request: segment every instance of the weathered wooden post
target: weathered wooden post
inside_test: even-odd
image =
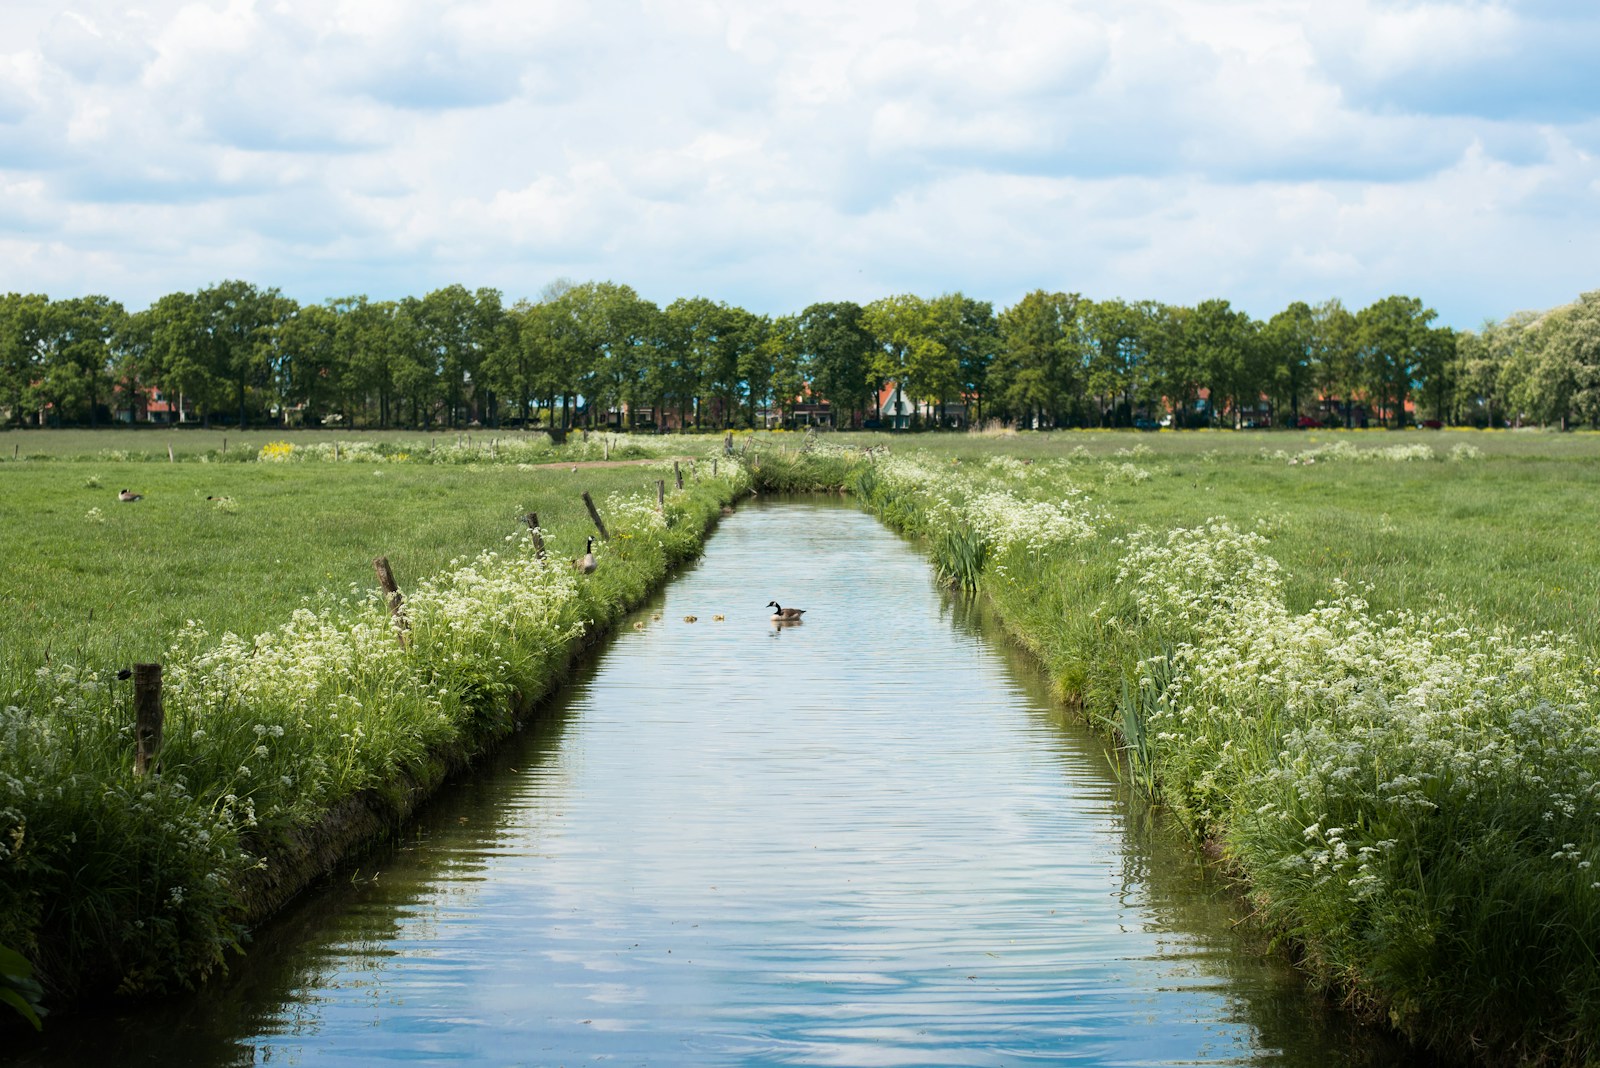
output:
[[[173,448],[170,442],[167,445],[167,450],[169,459],[169,463],[175,463],[175,457]]]
[[[751,466],[753,471],[760,471],[759,451],[751,453]]]
[[[20,445],[19,443],[14,443],[13,458],[14,461],[18,460]],[[170,453],[170,444],[169,446],[169,455]]]
[[[340,457],[339,443],[336,440],[333,444],[333,458],[335,462],[338,462]]]
[[[676,483],[676,487],[680,492],[683,488],[683,477],[679,461],[674,460],[674,470]]]
[[[381,588],[385,594],[391,617],[395,624],[398,640],[403,648],[408,644],[407,634],[409,627],[403,608],[403,597],[396,582],[389,562],[386,557],[374,558],[373,565]]]
[[[588,491],[583,491],[581,496],[590,516],[596,527],[603,541],[609,541],[609,535]]]
[[[611,443],[610,436],[606,435],[602,440],[603,452],[603,459],[609,462],[609,458]]]
[[[731,430],[726,433],[724,446],[725,454],[731,455],[733,451],[733,435]]]
[[[717,477],[717,460],[714,456],[712,460],[711,474],[713,479]]]
[[[160,664],[136,663],[133,669],[135,723],[135,751],[134,774],[141,777],[151,770],[157,759],[162,743],[164,713],[162,698],[162,669]]]
[[[661,479],[656,481],[658,508],[658,512],[664,512],[665,480]]]
[[[523,518],[530,531],[537,557],[541,559],[545,558],[546,550],[539,527],[539,520],[536,512],[529,512]]]

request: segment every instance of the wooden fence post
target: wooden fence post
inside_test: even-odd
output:
[[[733,451],[733,436],[732,431],[728,431],[725,436],[725,443],[724,447],[725,453],[731,455]]]
[[[162,668],[160,664],[135,664],[133,670],[135,722],[135,751],[134,774],[141,777],[151,770],[157,759],[162,743],[164,713],[162,698]]]
[[[537,557],[541,559],[545,558],[546,550],[539,527],[539,520],[536,512],[529,512],[523,518],[530,531]]]
[[[372,561],[380,586],[385,593],[390,613],[396,627],[397,639],[403,648],[408,644],[407,635],[409,625],[403,610],[403,597],[396,582],[389,562],[386,557],[378,557]]]
[[[714,456],[712,460],[711,475],[713,479],[717,477],[717,460]]]
[[[676,488],[681,491],[683,488],[683,477],[679,461],[674,460],[674,468],[676,483]]]
[[[588,512],[600,535],[602,541],[609,541],[609,535],[588,491],[583,491],[581,495]]]
[[[661,479],[656,481],[657,496],[658,504],[658,512],[664,512],[665,480]]]

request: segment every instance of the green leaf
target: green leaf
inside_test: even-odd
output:
[[[33,967],[21,954],[3,945],[0,945],[0,975],[27,978],[33,976]]]
[[[34,1026],[35,1030],[42,1031],[42,1022],[39,1014],[31,1004],[13,990],[0,987],[0,1003],[7,1004],[11,1006]]]

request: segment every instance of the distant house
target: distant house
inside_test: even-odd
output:
[[[966,400],[952,401],[941,405],[926,401],[913,401],[896,382],[888,382],[880,389],[878,398],[881,426],[886,429],[909,429],[914,418],[920,418],[921,424],[927,427],[937,426],[948,429],[962,429],[968,425],[969,407]]]
[[[909,429],[917,407],[904,392],[898,382],[888,382],[879,390],[878,405],[880,425],[886,429]]]
[[[192,421],[195,417],[193,406],[180,393],[175,400],[155,386],[138,386],[130,393],[123,392],[123,402],[113,413],[114,419],[126,423],[178,424]]]

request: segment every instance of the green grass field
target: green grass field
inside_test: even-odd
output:
[[[1600,655],[1600,435],[1505,432],[1366,432],[1315,433],[1203,432],[881,436],[897,454],[933,454],[969,465],[1004,455],[1042,462],[1063,460],[1082,448],[1091,460],[1074,464],[1070,475],[1119,528],[1194,526],[1219,515],[1254,528],[1259,520],[1288,576],[1288,603],[1301,610],[1326,595],[1334,580],[1369,589],[1374,608],[1447,608],[1473,614],[1528,632],[1550,630],[1569,634]],[[1440,460],[1404,462],[1329,460],[1302,466],[1271,454],[1286,452],[1289,458],[1338,441],[1365,451],[1420,444],[1430,446]],[[1135,482],[1101,465],[1131,463],[1150,477]],[[1450,451],[1463,444],[1480,451],[1477,459],[1449,462]],[[840,435],[830,440],[853,443],[858,439]]]
[[[541,467],[383,464],[181,464],[104,461],[52,461],[8,465],[1,473],[0,538],[9,549],[0,558],[0,648],[14,669],[36,664],[45,653],[105,665],[157,658],[186,620],[200,620],[209,630],[250,635],[282,622],[306,597],[373,583],[372,558],[387,555],[402,585],[441,572],[452,558],[472,556],[521,528],[521,516],[533,510],[551,533],[551,551],[577,556],[593,528],[579,496],[586,489],[597,502],[613,492],[653,491],[655,479],[672,474],[642,466]],[[121,488],[135,489],[145,499],[125,504],[116,497]]]
[[[220,463],[223,438],[232,457],[254,457],[267,442],[426,445],[431,438],[405,432],[231,432],[189,430],[11,431],[0,435],[0,537],[9,548],[0,561],[0,658],[15,665],[37,660],[46,649],[113,663],[153,656],[187,619],[202,619],[213,629],[252,633],[277,623],[306,596],[371,581],[370,558],[387,553],[403,581],[436,573],[450,560],[503,538],[526,510],[539,511],[547,526],[576,538],[589,525],[576,492],[604,493],[651,484],[654,476],[627,468],[586,468],[574,476],[564,459],[599,459],[603,435],[548,454],[551,466],[525,470],[504,464]],[[1122,481],[1085,462],[1078,477],[1123,527],[1193,525],[1217,515],[1250,525],[1265,519],[1275,555],[1288,571],[1290,603],[1308,606],[1337,579],[1368,588],[1377,607],[1455,607],[1529,631],[1555,629],[1600,649],[1600,435],[1503,432],[1367,432],[1294,433],[832,434],[822,440],[853,450],[877,446],[973,464],[1001,455],[1045,462],[1087,452],[1094,462],[1123,463],[1134,450],[1148,481]],[[1473,462],[1289,464],[1261,453],[1300,453],[1338,440],[1364,450],[1422,443],[1442,456],[1463,443],[1483,453]],[[705,455],[715,444],[710,436],[643,439],[664,455]],[[748,435],[768,455],[799,448],[800,434]],[[518,433],[474,432],[474,445],[518,440]],[[47,460],[9,462],[8,444]],[[146,495],[131,506],[115,500],[124,486]],[[166,439],[176,440],[179,464],[166,463]],[[460,434],[430,436],[436,446],[467,440]]]

